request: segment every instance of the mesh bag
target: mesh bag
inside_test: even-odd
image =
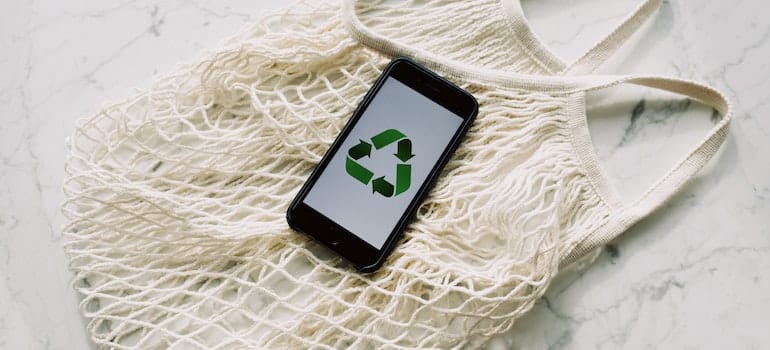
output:
[[[471,8],[461,2],[438,1],[395,7],[376,1],[341,11],[338,4],[302,3],[253,24],[195,63],[183,65],[130,98],[104,107],[100,112],[80,122],[68,143],[64,201],[66,250],[92,338],[100,347],[113,349],[338,348],[447,348],[479,345],[492,336],[506,331],[541,296],[566,256],[583,243],[582,239],[611,222],[612,204],[599,193],[575,146],[573,114],[576,96],[546,88],[523,88],[473,81],[444,70],[451,79],[478,97],[480,115],[384,266],[374,274],[358,275],[345,261],[288,227],[284,216],[288,205],[391,56],[375,44],[364,45],[348,30],[346,13],[376,14],[362,21],[384,33],[395,33],[409,23],[420,23],[440,5],[442,14],[461,14],[477,27],[494,29],[503,23],[495,1],[481,1]],[[404,42],[447,55],[456,55],[483,69],[507,69],[546,74],[550,71],[528,55],[499,55],[500,46],[514,50],[522,44],[507,38],[508,33],[466,34],[419,41],[450,30],[443,21],[431,21],[404,36]],[[475,42],[486,45],[488,54],[474,54],[467,48]],[[402,18],[385,24],[384,18]]]

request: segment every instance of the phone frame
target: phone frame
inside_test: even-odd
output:
[[[353,264],[361,272],[373,272],[381,266],[392,251],[406,226],[464,136],[478,113],[478,103],[471,94],[408,58],[400,57],[390,62],[367,93],[331,146],[324,155],[288,208],[286,216],[288,224],[292,229],[303,232],[337,253]],[[304,203],[306,197],[352,130],[365,113],[366,110],[388,77],[392,77],[455,114],[463,119],[461,124],[424,181],[420,186],[399,220],[380,249],[371,245],[321,213]]]

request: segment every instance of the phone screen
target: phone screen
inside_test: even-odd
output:
[[[381,249],[398,222],[463,123],[463,118],[433,101],[391,76],[387,78],[359,119],[306,196],[304,203],[360,238],[376,249]]]

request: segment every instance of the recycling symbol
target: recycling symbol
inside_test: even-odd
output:
[[[405,163],[415,156],[412,153],[412,142],[402,133],[395,129],[388,129],[370,138],[371,144],[363,140],[358,144],[349,149],[346,161],[346,170],[348,174],[368,187],[370,181],[372,185],[372,193],[378,193],[385,197],[391,197],[396,196],[406,191],[410,188],[411,180],[411,164]],[[397,151],[394,155],[399,161],[396,165],[396,175],[395,186],[390,182],[385,180],[385,176],[374,178],[374,173],[357,162],[365,157],[371,158],[372,146],[375,150],[379,150],[395,142],[397,142]]]

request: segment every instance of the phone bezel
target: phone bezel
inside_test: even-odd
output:
[[[471,94],[406,57],[399,57],[390,62],[367,93],[337,137],[291,203],[286,215],[288,224],[292,229],[305,233],[342,256],[354,265],[360,272],[373,272],[382,265],[395,246],[401,234],[472,123],[478,112],[478,103]],[[396,225],[389,235],[381,250],[373,246],[303,202],[305,198],[351,131],[364,114],[370,103],[377,94],[388,76],[394,78],[447,109],[463,119],[461,124],[409,204]]]

